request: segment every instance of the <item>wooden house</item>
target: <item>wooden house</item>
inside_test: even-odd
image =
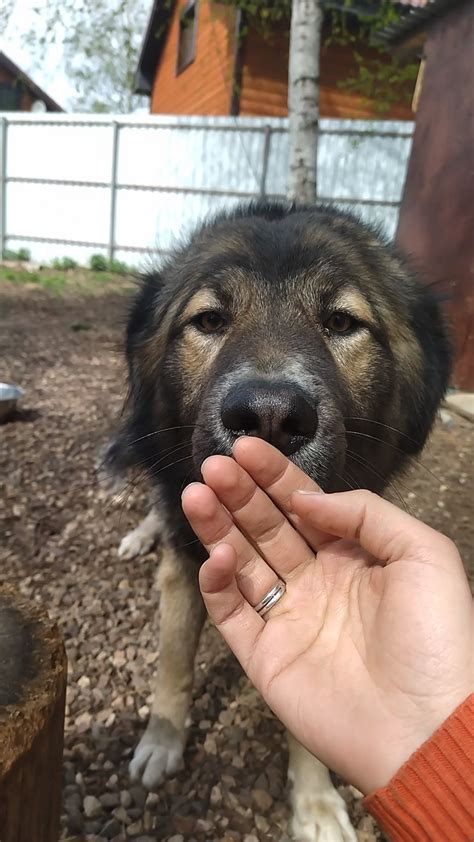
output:
[[[0,111],[30,111],[63,112],[62,108],[50,97],[25,73],[10,59],[0,50]]]
[[[413,258],[424,280],[436,284],[448,297],[447,307],[452,325],[455,350],[453,386],[474,392],[474,62],[474,2],[470,0],[429,0],[420,9],[412,11],[399,26],[387,31],[386,35],[393,49],[422,56],[423,60],[418,88],[415,131],[402,200],[396,239],[402,250]]]
[[[281,117],[287,115],[289,21],[272,27],[271,32],[264,34],[232,5],[223,5],[207,0],[155,0],[144,40],[136,78],[136,92],[150,95],[150,113],[213,115],[236,115]],[[357,73],[356,52],[368,59],[381,56],[362,39],[352,44],[328,43],[329,23],[326,16],[322,32],[320,91],[320,112],[323,117],[348,118],[380,118],[375,102],[344,89],[343,82]],[[393,105],[382,117],[389,119],[412,120],[411,101],[412,88],[409,84],[402,101]],[[358,31],[357,20],[354,20],[354,33]]]

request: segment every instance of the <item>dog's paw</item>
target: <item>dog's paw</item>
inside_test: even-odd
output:
[[[301,795],[295,799],[293,816],[291,826],[293,838],[299,842],[357,842],[357,835],[349,820],[345,802],[335,789],[322,795],[312,797]]]
[[[182,766],[182,760],[184,748],[184,738],[168,720],[152,714],[147,728],[135,751],[129,766],[129,773],[132,781],[140,781],[146,789],[153,790],[161,784],[166,776],[170,776],[176,773]]]
[[[141,528],[141,524],[124,537],[121,542],[118,549],[118,558],[125,560],[129,560],[141,555],[147,554],[153,547],[157,538],[145,530]]]

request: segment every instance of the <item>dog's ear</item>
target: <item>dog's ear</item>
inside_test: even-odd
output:
[[[164,289],[164,278],[161,272],[153,272],[141,277],[139,289],[133,301],[128,317],[126,331],[126,354],[129,377],[129,389],[132,398],[139,395],[144,385],[144,372],[147,367],[143,359],[145,346],[155,333],[156,339],[162,319],[166,311]]]
[[[423,446],[434,422],[436,413],[449,385],[452,357],[451,343],[447,321],[442,310],[443,297],[433,292],[429,287],[420,285],[412,313],[412,328],[420,344],[422,356],[421,386],[411,387],[411,394],[405,394],[403,397],[409,420],[407,433],[414,442],[412,452],[418,452]]]

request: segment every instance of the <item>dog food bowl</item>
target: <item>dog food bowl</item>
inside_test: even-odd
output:
[[[24,391],[16,385],[0,382],[0,422],[2,422],[8,418],[16,408],[17,402],[24,394]]]

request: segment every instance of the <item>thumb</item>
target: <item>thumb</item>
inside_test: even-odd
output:
[[[438,563],[446,555],[453,555],[454,544],[447,538],[385,500],[366,490],[353,491],[323,495],[299,491],[293,493],[291,499],[292,509],[304,522],[335,537],[356,541],[370,554],[386,564],[405,558],[411,557],[428,561],[432,558]]]

